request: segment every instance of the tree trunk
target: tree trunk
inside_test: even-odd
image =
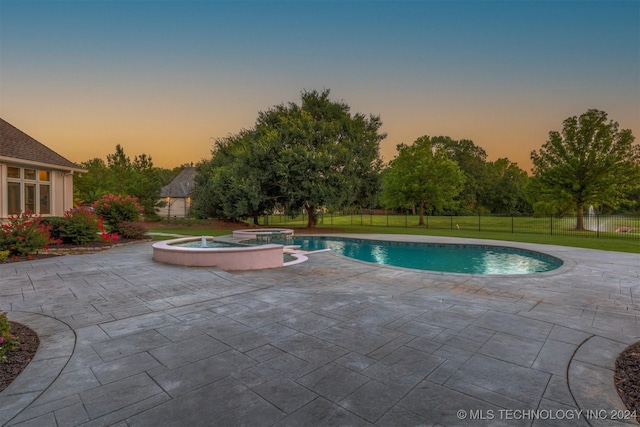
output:
[[[425,225],[424,220],[424,200],[421,200],[420,203],[420,211],[419,226],[423,226]]]
[[[311,205],[305,205],[305,209],[307,210],[308,218],[307,230],[308,229],[315,229],[315,206]]]
[[[582,202],[578,202],[577,205],[577,218],[576,231],[584,231],[584,203]]]
[[[259,217],[258,215],[254,215],[253,218],[253,225],[258,226],[259,226]]]

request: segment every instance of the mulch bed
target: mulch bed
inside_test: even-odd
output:
[[[31,329],[21,324],[9,321],[12,333],[19,339],[20,345],[12,351],[8,353],[6,362],[0,362],[0,392],[7,388],[11,383],[26,367],[34,357],[39,345],[39,340],[37,334]]]
[[[624,404],[631,412],[635,411],[637,415],[636,421],[640,423],[640,341],[626,348],[616,359],[614,379],[617,390]]]

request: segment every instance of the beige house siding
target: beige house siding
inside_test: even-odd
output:
[[[8,185],[9,181],[7,174],[9,167],[34,169],[38,171],[49,171],[50,181],[40,183],[50,186],[50,213],[41,216],[63,216],[65,211],[73,207],[73,172],[67,170],[63,171],[44,166],[18,162],[12,159],[0,159],[0,218],[5,219],[9,217]],[[21,180],[23,186],[25,181]],[[33,212],[39,215],[40,212]],[[20,193],[24,193],[23,189]]]
[[[169,219],[178,218],[186,218],[190,217],[191,199],[189,198],[170,198],[168,197],[163,200],[167,203],[165,207],[159,208],[158,213],[160,217]]]
[[[160,217],[168,219],[179,218],[186,218],[190,217],[191,201],[191,192],[194,186],[194,180],[197,172],[195,167],[186,167],[173,179],[171,183],[165,186],[161,190],[161,199],[166,205],[159,209],[158,213]]]
[[[0,162],[0,224],[3,219],[7,217],[7,213],[5,212],[6,200],[7,197],[6,192],[6,165]]]
[[[63,216],[64,212],[72,208],[74,204],[73,193],[73,173],[60,171],[52,173],[54,177],[52,190],[53,198],[52,216]]]
[[[22,212],[27,209],[43,216],[63,216],[65,212],[73,207],[73,173],[87,172],[0,118],[0,220],[5,220],[11,215]],[[13,208],[17,207],[17,212],[10,212],[10,193],[14,195],[19,194],[17,198],[12,198]],[[19,170],[18,176],[9,176],[10,171],[14,173]]]

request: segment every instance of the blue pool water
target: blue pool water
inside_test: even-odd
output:
[[[339,254],[363,261],[386,265],[433,271],[474,274],[528,274],[548,271],[561,267],[562,261],[554,257],[536,252],[513,248],[479,245],[408,243],[327,237],[314,237],[296,236],[293,241],[279,242],[272,239],[271,243],[276,243],[300,245],[302,249],[309,250],[330,249]]]

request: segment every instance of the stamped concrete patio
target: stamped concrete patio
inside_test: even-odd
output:
[[[42,342],[33,363],[0,396],[0,425],[86,426],[304,426],[617,425],[610,419],[625,409],[614,388],[612,371],[617,354],[640,337],[640,255],[527,244],[512,245],[543,251],[563,259],[566,264],[552,273],[522,276],[476,276],[432,273],[385,267],[350,260],[327,252],[312,254],[306,263],[272,270],[230,273],[210,268],[175,267],[152,262],[150,244],[143,243],[92,254],[59,257],[30,262],[0,265],[0,308],[9,312],[9,318],[36,329]],[[433,242],[453,239],[412,236],[384,236],[390,239]],[[461,239],[455,242],[478,243]]]

